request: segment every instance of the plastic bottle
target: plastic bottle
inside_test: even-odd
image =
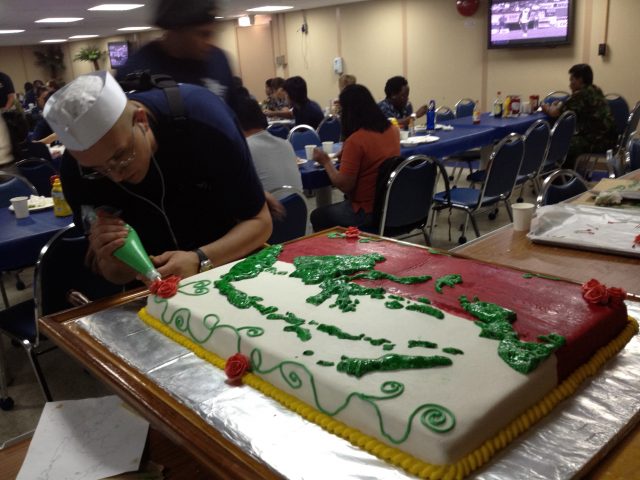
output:
[[[427,131],[434,131],[435,129],[435,113],[436,108],[435,104],[435,100],[430,100],[428,104],[428,109],[426,115],[426,127]]]
[[[410,137],[416,136],[415,135],[415,130],[416,114],[412,113],[409,119],[408,126],[408,133]]]
[[[503,100],[501,96],[501,91],[497,91],[497,96],[493,103],[493,116],[496,118],[501,118],[503,114]]]
[[[70,207],[64,197],[62,186],[59,176],[55,175],[56,176],[51,177],[52,185],[51,195],[54,205],[54,215],[59,217],[63,217],[71,215],[72,211]]]
[[[510,104],[511,100],[510,96],[507,96],[504,102],[503,113],[503,117],[509,117],[510,113]]]
[[[161,278],[160,273],[156,270],[143,246],[137,233],[129,224],[124,225],[129,231],[124,245],[113,252],[114,256],[147,278],[152,281]]]
[[[480,113],[479,100],[476,100],[473,111],[472,116],[473,125],[474,124],[479,124],[480,122]]]

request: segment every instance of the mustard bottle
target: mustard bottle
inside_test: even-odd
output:
[[[64,197],[61,182],[59,176],[54,176],[53,181],[51,193],[54,205],[54,215],[59,217],[63,217],[71,215],[72,213],[71,209]]]

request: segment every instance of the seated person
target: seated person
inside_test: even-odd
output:
[[[264,189],[267,192],[286,185],[302,190],[302,183],[300,174],[297,164],[297,157],[290,142],[270,134],[267,130],[267,119],[254,99],[244,97],[237,100],[236,114],[248,144],[256,171]],[[287,196],[286,192],[280,196]]]
[[[377,105],[368,89],[361,85],[352,85],[345,88],[340,94],[342,134],[345,139],[342,151],[340,170],[336,169],[328,155],[319,149],[315,150],[314,157],[326,170],[333,185],[345,193],[347,198],[342,202],[318,208],[311,213],[311,222],[315,232],[335,226],[367,226],[371,224],[375,197],[376,181],[380,165],[388,158],[400,155],[400,142],[398,129],[393,127]]]
[[[263,103],[263,106],[266,116],[277,116],[278,111],[285,110],[290,113],[290,110],[286,102],[284,91],[282,88],[285,80],[280,77],[269,78],[265,83],[265,92],[267,97]]]
[[[283,89],[288,99],[288,103],[293,107],[293,116],[296,126],[303,124],[308,125],[316,129],[320,123],[324,118],[324,114],[318,103],[309,99],[307,95],[307,85],[304,79],[299,76],[294,76],[286,80],[283,86]]]
[[[601,89],[593,84],[593,72],[589,64],[576,64],[569,71],[569,84],[572,94],[565,103],[555,102],[550,105],[542,104],[542,111],[553,118],[559,117],[564,112],[571,109],[576,115],[576,132],[571,139],[569,151],[563,168],[574,169],[577,156],[587,153],[605,153],[616,146],[617,137],[615,122],[606,99]]]
[[[45,141],[50,138],[53,133],[53,131],[47,122],[43,117],[40,117],[35,126],[28,136],[28,140],[33,141],[44,143],[52,143],[49,141]],[[40,109],[44,109],[44,106],[48,100],[55,92],[53,91],[45,91],[42,97],[42,101],[38,98],[38,105]]]
[[[94,270],[112,283],[125,284],[141,276],[112,255],[123,244],[128,234],[125,222],[135,228],[154,264],[162,276],[173,274],[186,277],[245,256],[263,245],[271,233],[272,224],[261,184],[255,172],[246,143],[231,111],[221,98],[205,88],[193,85],[178,84],[186,116],[183,120],[174,120],[166,93],[158,88],[130,93],[128,98],[108,72],[96,72],[79,77],[55,93],[46,104],[43,115],[66,148],[61,167],[61,178],[66,198],[73,211],[75,224],[84,225],[82,212],[91,207],[101,212],[89,228],[89,249],[87,260]]]
[[[346,74],[341,74],[338,80],[339,92],[343,91],[347,86],[352,85],[357,83],[356,77],[354,75]],[[332,109],[331,111],[332,115],[340,115],[340,106],[339,99],[335,98],[332,102]]]
[[[410,90],[406,79],[401,76],[395,76],[387,80],[384,91],[385,91],[386,98],[377,104],[386,118],[395,118],[401,128],[406,128],[409,122],[411,116],[414,112],[411,104],[408,99]],[[422,105],[415,113],[417,118],[424,116],[427,110],[427,105]]]

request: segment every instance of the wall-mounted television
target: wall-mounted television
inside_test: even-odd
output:
[[[128,58],[129,54],[129,43],[125,41],[120,41],[118,42],[109,42],[107,46],[108,46],[108,50],[111,68],[118,68],[123,66],[126,62]]]
[[[537,47],[546,47],[571,44],[572,35],[574,10],[574,0],[524,0],[506,1],[489,0],[488,41],[488,48]]]

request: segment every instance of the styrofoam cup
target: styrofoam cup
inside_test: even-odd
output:
[[[325,153],[329,154],[333,153],[334,143],[333,141],[324,141],[326,142],[322,142],[322,147]]]
[[[512,203],[513,221],[513,229],[516,231],[529,232],[533,215],[535,209],[535,205],[530,203]]]
[[[316,147],[316,145],[305,145],[305,151],[306,159],[309,160],[313,160],[314,151]]]
[[[401,141],[406,140],[409,138],[409,132],[406,130],[400,130],[400,139]]]
[[[13,207],[15,216],[17,219],[29,217],[28,202],[28,197],[24,196],[20,196],[18,197],[14,197],[10,199],[10,201]]]

